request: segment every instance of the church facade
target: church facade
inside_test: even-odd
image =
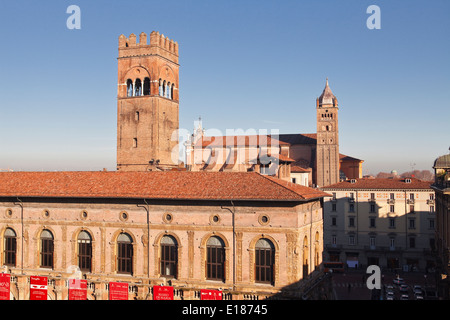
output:
[[[344,179],[362,178],[362,160],[347,156],[339,152],[338,107],[337,99],[331,90],[327,79],[325,87],[322,93],[316,100],[317,132],[308,134],[279,134],[257,135],[219,136],[210,137],[205,135],[200,123],[186,144],[186,162],[188,170],[197,171],[216,171],[259,172],[263,174],[275,176],[284,180],[307,186],[320,187],[337,183]]]

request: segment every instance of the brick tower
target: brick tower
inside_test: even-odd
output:
[[[119,38],[118,77],[118,84],[117,143],[117,170],[126,171],[166,170],[178,166],[178,141],[179,115],[179,83],[178,44],[154,31],[150,35],[150,43],[148,44],[146,33],[141,33],[137,44],[136,35],[132,34],[127,38],[122,34]]]
[[[338,104],[337,99],[333,94],[328,84],[328,78],[326,81],[326,85],[320,97],[316,99],[317,117],[317,138],[316,161],[316,185],[322,187],[339,182],[339,146],[338,123]]]

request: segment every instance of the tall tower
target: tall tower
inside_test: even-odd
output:
[[[140,33],[139,38],[139,43],[136,42],[136,35],[132,34],[127,38],[123,35],[119,37],[117,117],[117,170],[129,171],[166,170],[178,166],[179,90],[179,83],[178,44],[154,31],[150,35],[150,43],[147,42],[147,33]]]
[[[327,78],[325,87],[320,97],[316,99],[317,119],[317,136],[316,159],[316,185],[322,187],[339,182],[339,146],[338,123],[338,104],[337,99],[333,94],[328,84],[328,78]]]

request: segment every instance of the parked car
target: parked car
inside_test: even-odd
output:
[[[413,292],[414,294],[418,294],[422,296],[423,296],[423,291],[420,285],[414,285],[413,288]]]
[[[393,282],[395,285],[399,285],[404,284],[404,279],[402,278],[395,278],[393,281]]]
[[[400,292],[408,292],[409,287],[405,284],[401,284],[400,287]]]
[[[394,292],[394,287],[391,285],[387,285],[385,288],[386,292]]]
[[[386,300],[395,300],[395,296],[393,291],[390,291],[386,293]]]
[[[420,294],[416,294],[415,292],[415,296],[414,294],[415,298],[415,300],[423,300],[424,299],[422,295]]]
[[[409,300],[409,296],[406,294],[402,294],[400,300]]]

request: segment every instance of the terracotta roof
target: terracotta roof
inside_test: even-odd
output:
[[[313,170],[311,168],[307,169],[296,165],[291,165],[291,172],[294,173],[309,173]]]
[[[271,135],[238,135],[236,136],[219,136],[207,137],[205,136],[198,140],[194,147],[223,147],[252,146],[256,146],[265,145],[269,146],[274,145],[289,145],[286,143],[270,136]]]
[[[378,178],[374,179],[364,178],[362,179],[354,179],[344,181],[331,185],[321,188],[322,190],[341,189],[402,189],[406,190],[417,189],[430,189],[431,181],[424,181],[414,178],[408,178],[411,182],[406,182],[404,178],[400,179]],[[356,181],[352,184],[352,180]]]
[[[364,160],[359,159],[345,155],[340,153],[339,156],[340,160],[343,161],[355,161],[364,162]]]
[[[317,142],[317,136],[316,132],[311,134],[280,134],[278,137],[279,140],[290,144],[290,145],[301,144],[316,144]]]
[[[0,197],[91,198],[130,198],[208,200],[240,200],[283,201],[300,201],[328,195],[320,190],[304,187],[300,188],[296,185],[273,178],[266,177],[258,173],[244,172],[197,172],[179,171],[157,172],[91,172],[85,171],[75,172],[0,172]]]

